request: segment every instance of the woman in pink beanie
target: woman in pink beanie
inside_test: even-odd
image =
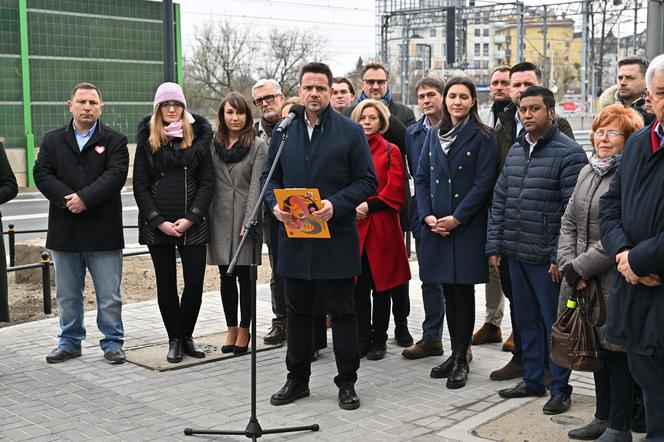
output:
[[[205,352],[195,345],[192,336],[201,305],[206,255],[206,245],[209,241],[208,213],[214,189],[214,178],[210,150],[212,131],[209,122],[200,115],[192,115],[187,110],[186,100],[180,85],[173,83],[162,83],[155,93],[152,115],[146,116],[138,125],[136,154],[134,163],[133,182],[134,194],[139,210],[139,242],[148,246],[155,270],[158,303],[169,340],[168,362],[175,363],[182,361],[182,353],[198,358],[205,357]],[[180,299],[177,288],[176,247],[179,252],[183,269],[184,288]]]

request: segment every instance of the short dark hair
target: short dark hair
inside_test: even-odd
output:
[[[510,72],[511,75],[511,67],[508,65],[498,65],[493,69],[489,78],[490,78],[497,72]]]
[[[645,76],[647,69],[649,65],[649,60],[646,58],[638,55],[634,55],[622,59],[618,61],[618,66],[619,68],[625,65],[633,65],[635,64],[639,66],[639,69],[643,76]]]
[[[415,86],[415,90],[416,92],[420,89],[424,87],[432,88],[438,91],[442,95],[444,94],[445,84],[442,80],[434,77],[425,77],[419,80]]]
[[[73,99],[75,94],[79,89],[88,90],[95,90],[97,93],[101,102],[102,96],[100,91],[94,84],[87,82],[82,82],[80,83],[79,83],[72,89],[70,99]]]
[[[520,101],[527,97],[542,97],[544,103],[547,109],[555,108],[555,99],[554,95],[552,91],[544,87],[538,86],[532,86],[527,89],[521,94]]]
[[[355,90],[350,80],[345,77],[334,77],[333,79],[333,83],[338,83],[336,84],[342,83],[346,84],[349,88],[350,93],[354,96],[355,96]]]
[[[541,80],[541,70],[534,64],[530,62],[521,62],[511,67],[510,72],[510,78],[514,73],[519,72],[534,71],[538,80]]]
[[[328,86],[332,87],[333,77],[332,72],[327,64],[319,62],[311,62],[304,65],[301,69],[299,77],[299,81],[301,84],[304,73],[322,74],[326,76],[328,80]]]
[[[390,80],[389,79],[389,71],[387,67],[382,63],[377,61],[371,61],[363,66],[363,67],[360,74],[360,77],[363,81],[363,78],[366,73],[369,69],[379,70],[383,70],[384,71],[386,75],[386,79]]]

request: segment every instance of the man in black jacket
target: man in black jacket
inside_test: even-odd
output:
[[[333,347],[338,371],[335,382],[339,389],[338,402],[342,409],[353,410],[361,405],[354,388],[359,366],[359,350],[357,320],[354,302],[354,279],[361,271],[359,239],[355,218],[355,208],[376,192],[377,181],[370,150],[365,136],[359,125],[336,112],[329,103],[333,76],[328,66],[321,63],[310,63],[302,67],[298,92],[305,108],[303,118],[294,120],[288,130],[288,137],[264,196],[280,222],[292,221],[291,214],[280,209],[273,191],[280,188],[318,188],[322,201],[322,208],[311,213],[328,223],[331,237],[327,239],[288,238],[282,225],[279,230],[279,252],[278,273],[284,277],[287,306],[287,381],[283,388],[272,396],[270,401],[272,405],[282,405],[310,395],[308,385],[311,372],[312,316],[318,300],[323,300],[332,318]],[[275,133],[271,142],[263,176],[264,181],[274,160],[283,134]]]
[[[661,317],[664,310],[664,289],[662,285],[664,268],[664,154],[664,53],[653,59],[646,73],[646,81],[656,120],[631,136],[626,143],[622,161],[607,192],[601,197],[599,218],[602,244],[608,256],[615,259],[618,271],[614,275],[614,289],[609,299],[608,313],[606,325],[607,338],[611,342],[625,347],[631,373],[642,388],[646,412],[647,440],[664,440],[664,322]]]
[[[263,237],[268,249],[268,255],[272,274],[270,284],[272,309],[274,316],[271,322],[271,328],[264,337],[264,343],[270,345],[280,344],[286,340],[286,304],[283,283],[283,278],[276,273],[278,258],[277,234],[279,223],[273,216],[269,207],[264,204],[262,225]],[[261,115],[260,120],[255,123],[254,127],[258,135],[269,145],[274,129],[281,118],[281,107],[284,101],[284,97],[279,83],[273,79],[261,79],[252,86],[252,101]]]
[[[545,368],[549,367],[553,379],[550,386],[551,397],[542,410],[547,414],[559,414],[569,409],[572,388],[568,382],[570,371],[559,366],[549,359],[551,327],[556,317],[561,274],[557,268],[557,245],[561,219],[576,182],[579,171],[588,162],[585,152],[576,142],[560,132],[555,120],[555,98],[550,90],[540,87],[531,87],[522,94],[519,103],[519,117],[526,131],[510,149],[495,189],[487,238],[486,253],[495,269],[509,266],[513,300],[514,317],[521,336],[524,368],[523,381],[513,388],[500,390],[499,395],[508,398],[542,396],[546,393]],[[509,257],[507,264],[501,257]]]
[[[97,324],[103,335],[100,345],[106,359],[113,364],[123,363],[125,359],[123,348],[124,329],[121,316],[122,304],[120,290],[124,244],[121,199],[120,192],[127,178],[128,160],[127,137],[99,121],[103,106],[99,89],[90,83],[80,83],[73,90],[68,105],[73,117],[69,124],[44,135],[33,171],[36,185],[50,203],[46,247],[52,250],[55,267],[57,298],[60,314],[60,339],[58,345],[45,359],[50,363],[58,363],[81,355],[81,343],[86,337],[84,323],[84,293],[86,268],[90,273],[94,284],[97,304]]]

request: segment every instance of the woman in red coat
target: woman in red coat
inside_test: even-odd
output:
[[[386,349],[387,332],[390,315],[390,290],[406,283],[410,278],[409,262],[399,221],[399,212],[405,201],[405,169],[398,146],[386,142],[382,135],[389,127],[389,109],[381,102],[370,98],[360,102],[352,114],[352,118],[361,124],[369,143],[378,182],[377,193],[355,208],[362,256],[362,271],[357,280],[355,297],[358,321],[360,357],[367,355],[367,359],[378,360],[384,357]],[[373,318],[370,295],[373,289]]]

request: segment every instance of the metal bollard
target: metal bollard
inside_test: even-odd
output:
[[[50,277],[50,263],[49,256],[48,252],[45,251],[41,253],[42,273],[43,295],[43,310],[45,314],[51,314],[52,312],[51,298]]]
[[[12,268],[15,264],[15,226],[12,224],[8,224],[8,235],[9,257],[9,264]]]

